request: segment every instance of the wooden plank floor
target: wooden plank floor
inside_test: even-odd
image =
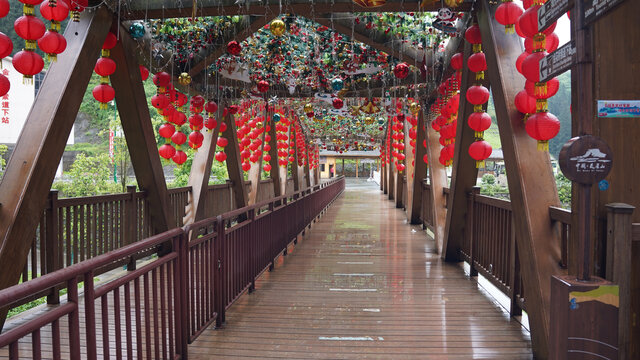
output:
[[[277,264],[275,271],[265,274],[257,283],[256,292],[243,295],[229,310],[225,326],[221,329],[207,329],[189,348],[190,359],[232,358],[361,359],[367,358],[402,359],[532,359],[529,334],[498,305],[483,295],[474,280],[467,279],[458,265],[444,263],[434,251],[434,244],[419,227],[407,225],[405,212],[393,206],[374,183],[351,182],[344,193],[286,257]]]

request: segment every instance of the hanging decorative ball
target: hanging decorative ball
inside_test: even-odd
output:
[[[162,93],[166,91],[166,88],[170,85],[171,81],[171,75],[170,75],[166,72],[159,72],[154,75],[152,79],[154,84],[159,88],[158,91]]]
[[[485,54],[482,52],[478,52],[476,53],[471,55],[468,59],[467,64],[470,71],[475,72],[482,72],[486,70],[487,70],[487,64]]]
[[[141,65],[139,65],[140,73],[142,81],[146,81],[148,79],[149,75],[149,71],[145,66]]]
[[[403,79],[407,77],[409,73],[409,67],[406,63],[402,62],[402,63],[397,64],[394,69],[394,75],[399,79]]]
[[[334,91],[339,91],[343,89],[344,85],[344,83],[342,79],[338,78],[334,78],[331,82],[331,86]]]
[[[479,168],[484,167],[484,160],[488,158],[492,154],[492,149],[491,145],[487,142],[483,140],[479,140],[471,144],[468,151],[470,156],[476,161],[476,167]]]
[[[10,5],[9,0],[0,0],[0,18],[2,18],[6,16],[9,13],[10,9]]]
[[[171,141],[175,144],[179,146],[180,146],[186,142],[187,141],[187,137],[184,133],[180,131],[176,131],[171,137]]]
[[[160,126],[158,130],[158,134],[162,137],[167,139],[172,137],[175,132],[175,126],[169,123],[164,123],[164,124]]]
[[[106,84],[99,84],[94,88],[92,92],[93,96],[100,104],[100,109],[107,109],[107,103],[114,99],[115,95],[115,91],[110,85]]]
[[[172,158],[172,159],[177,165],[181,165],[185,163],[187,159],[187,157],[186,153],[181,150],[178,150]]]
[[[51,25],[50,30],[55,31],[60,31],[61,28],[60,23],[65,20],[68,16],[69,12],[69,8],[67,4],[63,1],[58,2],[54,0],[44,0],[40,5],[40,12],[43,18],[51,21]]]
[[[172,158],[176,153],[176,151],[174,147],[170,144],[163,144],[159,149],[159,154],[162,158],[167,159],[167,160]]]
[[[13,44],[11,40],[8,36],[3,33],[0,32],[0,58],[3,58],[8,56],[12,53],[13,49]]]
[[[409,108],[410,112],[414,115],[417,115],[421,108],[419,104],[416,102],[412,102],[409,106]]]
[[[374,120],[372,117],[367,116],[364,120],[365,124],[369,125],[373,124]]]
[[[184,72],[180,74],[178,78],[178,82],[182,85],[189,85],[191,82],[191,77],[188,73]]]
[[[236,41],[234,39],[227,44],[227,52],[232,55],[237,56],[241,54],[242,48],[240,44]]]
[[[269,82],[265,81],[266,80],[262,80],[257,83],[257,87],[258,91],[262,93],[266,93],[269,89]]]
[[[285,32],[286,31],[286,27],[285,23],[281,20],[280,19],[276,19],[271,22],[269,27],[271,32],[274,36],[278,37],[282,36]]]
[[[22,50],[14,55],[12,59],[12,63],[15,69],[22,74],[23,74],[25,79],[31,79],[33,75],[37,74],[42,70],[44,66],[44,62],[41,56],[33,51]]]
[[[344,103],[342,99],[335,97],[332,102],[334,108],[337,109],[341,109],[343,107]]]
[[[209,116],[213,116],[214,113],[218,110],[218,106],[216,102],[211,100],[205,104],[205,112],[206,110],[209,115]]]
[[[513,34],[515,31],[514,26],[520,16],[523,14],[524,10],[520,6],[520,5],[512,1],[504,1],[496,10],[495,15],[495,19],[501,24],[505,26],[505,32],[508,34]]]
[[[63,35],[59,34],[58,32],[49,30],[37,42],[39,47],[43,52],[47,54],[48,58],[52,61],[57,61],[57,55],[62,53],[66,48],[67,44],[66,40]]]
[[[134,23],[130,25],[129,30],[130,35],[135,39],[142,38],[145,34],[145,29],[144,25],[140,22],[134,22]]]
[[[462,53],[456,53],[451,57],[450,64],[453,69],[457,71],[462,69],[464,61],[464,57]]]
[[[313,107],[311,103],[308,103],[304,105],[304,111],[307,115],[308,114],[313,112]]]
[[[219,162],[221,163],[225,161],[227,157],[226,153],[222,151],[215,154],[215,159]]]
[[[529,117],[525,125],[525,129],[529,136],[537,140],[538,140],[538,150],[544,151],[548,151],[548,141],[557,135],[560,129],[560,123],[556,116],[547,112],[537,112]]]
[[[0,74],[0,97],[1,97],[7,94],[10,89],[10,82],[8,78],[2,74]]]

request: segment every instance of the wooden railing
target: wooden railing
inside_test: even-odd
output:
[[[0,308],[10,308],[22,303],[34,293],[41,293],[53,288],[67,287],[68,294],[64,303],[47,310],[44,315],[13,324],[0,335],[0,355],[15,359],[29,355],[34,358],[96,359],[98,355],[105,358],[150,358],[176,359],[187,358],[187,343],[192,340],[214,321],[219,325],[223,322],[226,309],[247,289],[253,289],[256,277],[273,265],[275,257],[286,250],[289,244],[344,190],[345,182],[343,177],[313,187],[201,221],[184,228],[177,228],[85,260],[30,281],[0,291]],[[159,257],[149,260],[138,269],[118,275],[108,282],[94,285],[94,277],[103,270],[153,252]],[[84,290],[81,296],[78,291],[79,280]],[[75,201],[67,206],[80,206]],[[113,198],[103,198],[117,204]]]
[[[433,217],[433,210],[432,199],[431,188],[430,184],[428,184],[426,179],[422,181],[422,194],[421,209],[421,213],[420,217],[424,228],[428,228],[433,231],[434,224]]]

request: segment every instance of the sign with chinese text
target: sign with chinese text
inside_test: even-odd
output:
[[[570,69],[576,61],[576,49],[573,41],[571,41],[541,59],[539,65],[539,74],[541,82],[545,82],[562,73]]]
[[[573,1],[565,0],[549,0],[538,9],[538,28],[540,32],[544,31],[548,27],[556,21],[563,15],[569,11],[572,5]]]
[[[625,0],[584,0],[584,25],[587,25],[596,20],[607,13],[617,5],[623,2]]]
[[[16,143],[32,105],[34,98],[34,87],[33,83],[23,83],[23,76],[12,67],[11,58],[6,58],[2,59],[2,68],[0,72],[8,78],[11,84],[11,88],[7,94],[0,98],[0,143],[5,144],[12,144]]]
[[[598,117],[603,118],[612,118],[635,117],[640,117],[640,100],[597,100]]]
[[[611,170],[613,158],[611,150],[607,144],[600,138],[590,135],[586,135],[570,139],[563,147],[559,155],[559,164],[562,171],[565,176],[572,181],[586,185],[597,183],[605,178]]]

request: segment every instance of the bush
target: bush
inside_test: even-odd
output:
[[[73,197],[88,196],[121,192],[121,187],[113,179],[113,170],[112,161],[107,154],[103,154],[96,156],[89,156],[79,153],[67,174],[71,181],[60,181],[53,184],[52,188],[59,190],[65,197]]]

